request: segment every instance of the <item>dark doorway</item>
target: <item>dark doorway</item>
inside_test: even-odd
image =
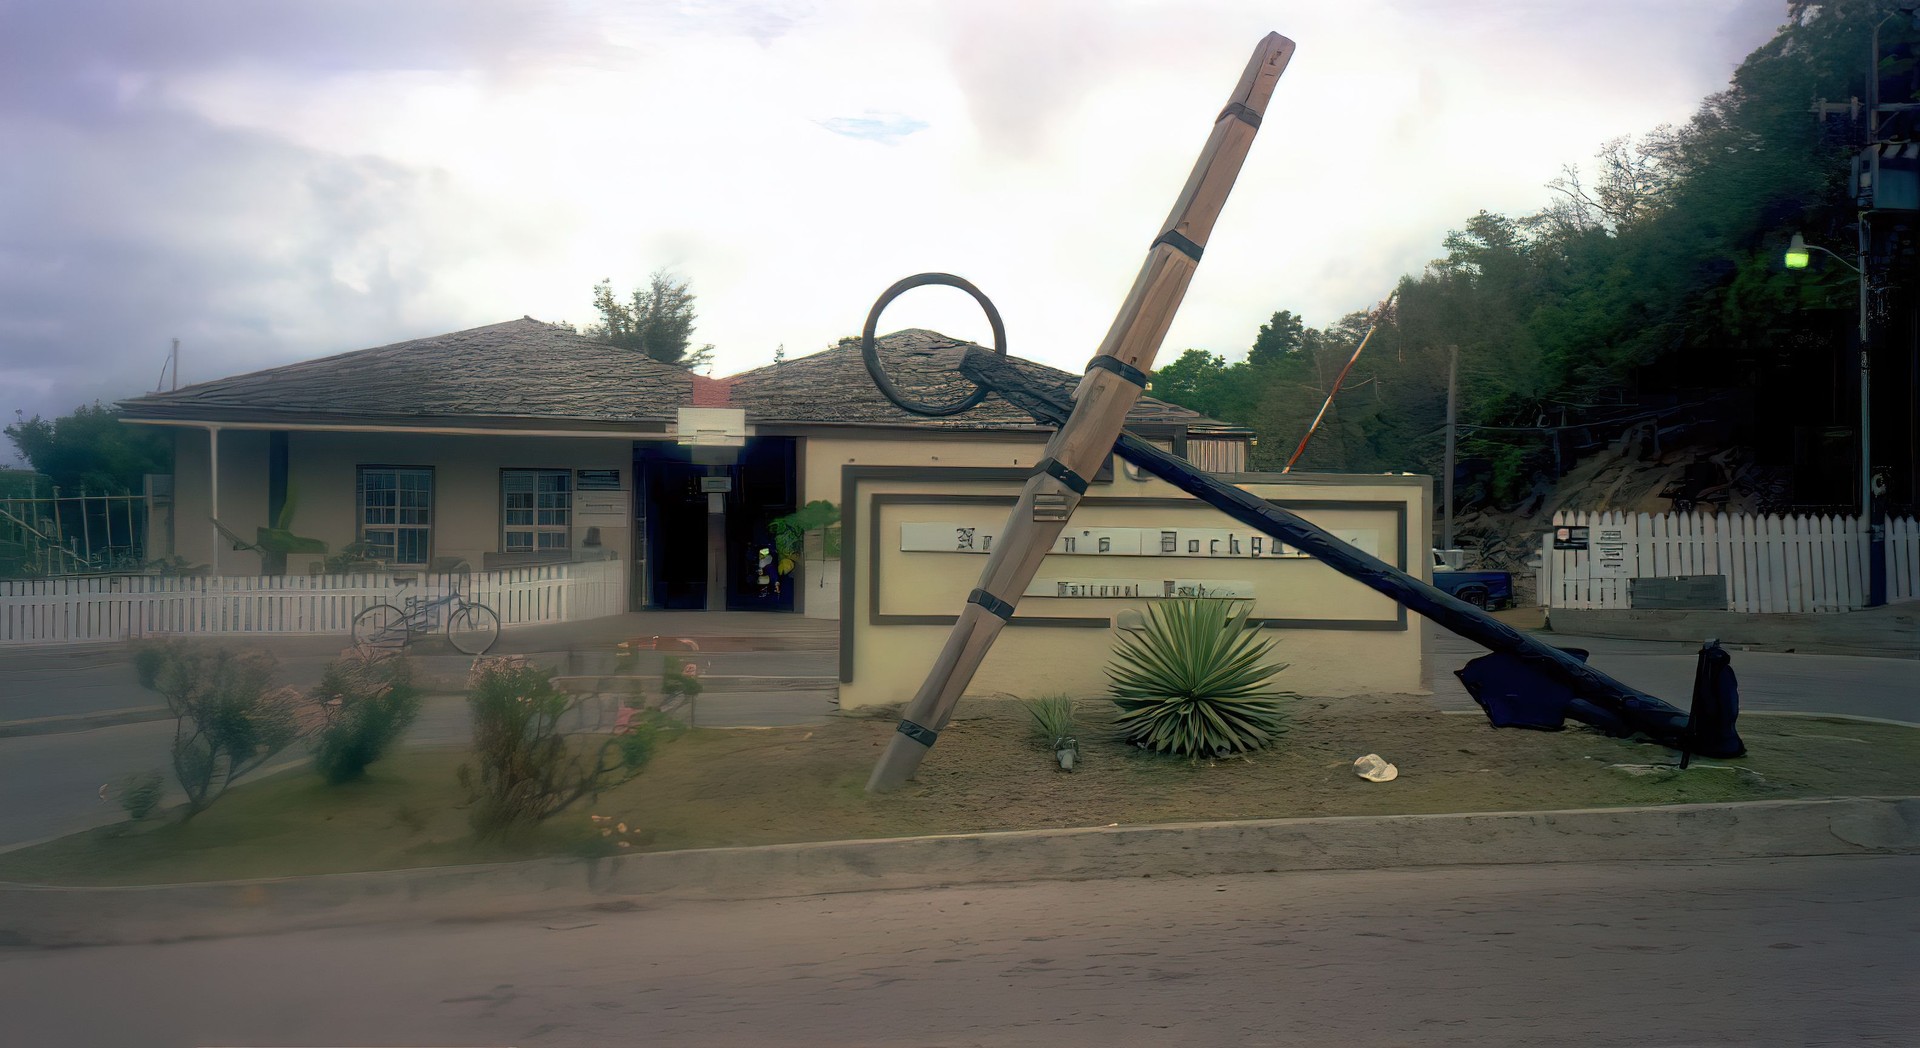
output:
[[[735,469],[734,491],[727,497],[726,547],[728,562],[727,607],[731,610],[794,611],[793,563],[784,563],[774,538],[771,522],[794,511],[796,488],[796,441],[792,438],[768,437],[750,439]]]
[[[659,608],[703,610],[707,605],[708,501],[699,479],[707,474],[707,467],[693,464],[683,448],[663,447],[644,461],[647,505],[645,545],[648,563],[652,605]]]
[[[644,540],[647,586],[653,608],[696,610],[710,607],[708,590],[716,555],[725,562],[724,606],[730,610],[792,611],[796,607],[791,563],[784,563],[771,526],[774,520],[795,511],[797,443],[792,437],[751,438],[742,449],[692,449],[675,445],[652,445],[640,450],[635,471],[645,477]],[[711,530],[710,497],[718,497],[724,509],[724,529]],[[694,459],[732,458],[732,463],[709,465]]]

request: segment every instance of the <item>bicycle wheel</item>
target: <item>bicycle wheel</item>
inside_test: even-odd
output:
[[[497,641],[500,629],[499,616],[491,609],[481,604],[465,604],[455,610],[448,616],[446,630],[449,641],[459,651],[465,654],[476,656],[485,654]]]
[[[354,618],[352,625],[352,636],[355,644],[379,647],[399,647],[404,645],[409,638],[405,612],[391,604],[377,604],[365,609]]]

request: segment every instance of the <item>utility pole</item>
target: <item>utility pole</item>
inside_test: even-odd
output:
[[[1443,531],[1442,550],[1454,549],[1454,493],[1456,446],[1457,365],[1458,353],[1457,346],[1449,346],[1449,355],[1446,416],[1445,461],[1443,480]]]

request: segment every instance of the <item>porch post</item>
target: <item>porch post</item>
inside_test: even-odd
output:
[[[218,442],[219,426],[210,424],[207,426],[209,435],[210,491],[210,523],[212,542],[210,572],[214,577],[220,574],[219,558],[222,541],[217,524],[219,513],[219,461]]]
[[[711,612],[727,610],[727,584],[728,586],[725,507],[727,495],[719,492],[709,492],[707,496],[707,565],[706,610]],[[726,467],[709,467],[709,475],[727,476]]]

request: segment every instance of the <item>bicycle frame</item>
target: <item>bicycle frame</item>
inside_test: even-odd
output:
[[[446,595],[428,600],[420,596],[405,596],[401,609],[404,614],[402,625],[411,633],[429,633],[441,623],[442,618],[433,612],[452,604],[463,609],[471,604],[455,582]],[[412,583],[401,583],[403,590]]]

